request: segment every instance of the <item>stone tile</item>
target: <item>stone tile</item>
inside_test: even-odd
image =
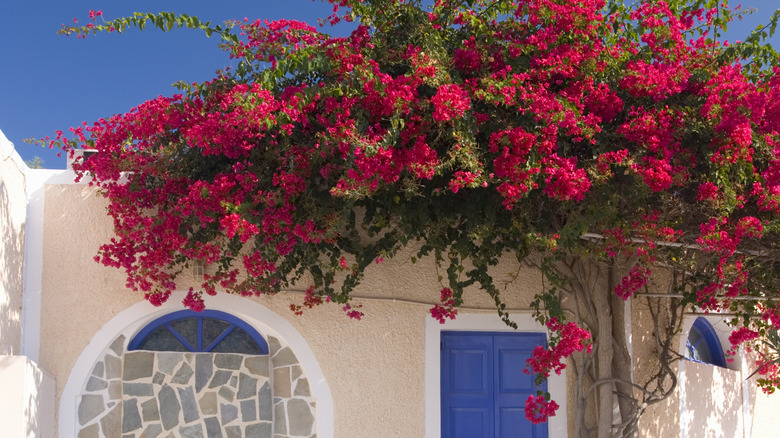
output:
[[[272,416],[273,410],[271,390],[269,382],[265,382],[258,392],[258,404],[260,416],[260,420],[267,421],[272,421]]]
[[[294,365],[297,365],[298,363],[297,357],[295,355],[289,347],[284,347],[272,356],[272,362],[274,367]]]
[[[155,353],[142,351],[135,351],[133,352],[129,352],[124,355],[123,378],[124,381],[130,381],[153,376]]]
[[[105,366],[103,361],[98,361],[93,368],[91,375],[101,378],[104,376],[104,370]]]
[[[202,426],[199,422],[195,424],[190,426],[183,426],[178,429],[180,438],[204,438]]]
[[[166,431],[170,430],[178,424],[181,407],[174,391],[169,385],[163,385],[158,394],[158,398],[162,423],[163,426]]]
[[[225,426],[224,430],[226,434],[226,438],[244,438],[244,436],[242,435],[240,426]]]
[[[196,392],[199,393],[212,377],[213,369],[212,354],[198,354],[195,359],[195,376]]]
[[[122,432],[125,433],[134,431],[142,427],[142,423],[138,408],[138,401],[134,398],[123,400],[122,427]]]
[[[243,361],[243,356],[236,354],[218,353],[214,355],[214,365],[218,368],[224,369],[237,370],[240,368]]]
[[[165,381],[165,377],[166,377],[164,373],[158,371],[155,374],[152,381],[154,384],[159,385],[163,384]]]
[[[86,427],[80,430],[78,434],[78,438],[99,438],[99,426],[97,423]]]
[[[100,419],[101,429],[106,438],[116,438],[120,437],[121,429],[122,413],[121,404],[118,404]]]
[[[223,436],[219,420],[215,417],[210,417],[204,419],[207,435],[208,438],[223,438]]]
[[[172,375],[178,364],[183,363],[183,353],[173,352],[158,352],[157,355],[158,365],[157,363],[158,370],[168,375]]]
[[[127,433],[129,434],[124,434],[123,433],[122,438],[136,438],[135,434],[131,433]]]
[[[257,402],[253,399],[245,400],[240,403],[241,418],[244,423],[253,422],[257,420]]]
[[[124,396],[140,396],[145,397],[154,396],[154,391],[152,383],[125,383],[122,385],[123,391]]]
[[[268,366],[269,358],[266,354],[262,356],[253,356],[245,358],[244,364],[249,372],[254,375],[265,376],[269,376],[269,364]]]
[[[172,384],[187,385],[194,373],[193,369],[190,365],[186,363],[182,363],[179,369],[174,376],[171,381]]]
[[[302,374],[302,371],[300,366],[299,365],[295,365],[291,367],[291,380],[294,381],[299,378]]]
[[[235,393],[227,387],[223,386],[219,389],[218,393],[221,397],[227,401],[232,403],[235,397]]]
[[[121,378],[122,366],[122,360],[114,356],[110,355],[106,355],[104,359],[106,372],[106,379],[117,379]]]
[[[289,434],[295,436],[308,436],[312,433],[312,429],[314,422],[314,417],[308,402],[301,399],[290,399],[287,404],[287,409],[289,425]]]
[[[200,418],[199,413],[194,395],[194,391],[191,386],[184,388],[178,388],[179,399],[180,399],[185,423],[189,423]]]
[[[296,383],[296,384],[293,396],[297,396],[308,397],[311,395],[309,386],[307,378],[300,378]]]
[[[201,412],[205,415],[213,415],[217,414],[217,407],[216,392],[207,392],[200,398],[199,403],[200,408]]]
[[[160,418],[158,407],[157,400],[156,398],[151,398],[141,404],[142,415],[144,422],[158,421]]]
[[[86,387],[86,391],[94,392],[95,391],[100,391],[108,387],[108,383],[104,380],[93,376],[89,378]]]
[[[139,438],[157,438],[162,432],[162,427],[159,423],[155,423],[147,426],[145,430],[139,436]]]
[[[184,361],[185,359],[186,363],[191,364],[193,363],[193,360],[198,353],[184,353]]]
[[[78,414],[79,424],[83,426],[95,418],[105,410],[105,406],[102,394],[86,394],[81,397],[78,409]]]
[[[229,385],[230,386],[235,389],[238,381],[237,376],[234,375],[230,378]]]
[[[121,335],[115,339],[110,346],[110,350],[114,352],[117,356],[121,356],[124,352],[125,339],[126,339],[124,335]]]
[[[272,425],[269,423],[257,423],[255,424],[251,424],[246,426],[246,438],[272,438]]]
[[[229,404],[220,404],[221,415],[220,415],[222,424],[225,425],[235,420],[238,416],[238,409],[235,405]]]
[[[281,347],[280,343],[277,338],[270,336],[269,335],[268,340],[269,354],[272,358],[281,348]]]
[[[287,398],[291,397],[291,389],[290,370],[288,366],[283,368],[274,368],[273,389],[274,397],[278,397]]]
[[[118,400],[122,398],[122,384],[121,380],[113,380],[109,382],[108,395],[110,400]]]
[[[283,434],[287,434],[287,419],[285,407],[283,403],[279,403],[275,405],[274,414],[274,418],[273,422],[274,426],[274,433]]]
[[[214,373],[214,376],[209,384],[209,388],[213,388],[221,386],[226,384],[232,374],[232,371],[219,370]]]
[[[236,398],[240,400],[246,399],[250,397],[254,397],[257,392],[257,379],[248,375],[242,372],[239,376],[239,386]]]

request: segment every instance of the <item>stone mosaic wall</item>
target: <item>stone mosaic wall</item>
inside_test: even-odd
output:
[[[222,353],[190,353],[137,351],[125,352],[126,336],[119,336],[105,352],[102,359],[95,364],[78,403],[79,438],[131,438],[176,437],[223,438],[246,437],[271,438],[316,437],[316,402],[311,396],[308,380],[292,350],[273,337],[268,337],[269,356],[256,356]]]

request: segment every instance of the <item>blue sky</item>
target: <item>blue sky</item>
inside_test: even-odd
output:
[[[45,168],[65,168],[65,159],[57,156],[57,151],[26,144],[23,139],[53,136],[55,130],[67,131],[69,127],[127,111],[141,102],[160,95],[174,94],[173,83],[177,81],[200,82],[213,78],[215,71],[232,63],[218,46],[218,38],[207,38],[201,32],[186,29],[166,34],[150,28],[142,32],[133,31],[123,34],[102,34],[84,39],[60,36],[57,31],[63,23],[71,23],[74,17],[87,24],[89,9],[102,10],[107,19],[130,15],[134,12],[151,12],[172,11],[196,16],[203,20],[218,24],[228,19],[259,18],[272,20],[281,18],[296,19],[316,25],[316,19],[330,14],[330,6],[324,2],[307,0],[116,0],[112,1],[84,0],[9,0],[0,2],[0,128],[25,161],[41,156]],[[743,7],[754,7],[759,11],[729,28],[729,39],[738,40],[771,15],[778,6],[775,0],[743,0]],[[774,35],[773,43],[780,46],[780,35]]]

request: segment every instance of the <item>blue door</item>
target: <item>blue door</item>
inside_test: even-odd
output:
[[[442,438],[544,438],[548,436],[547,423],[534,425],[525,418],[525,402],[529,395],[535,395],[538,389],[534,383],[534,376],[524,374],[523,369],[535,346],[546,345],[546,335],[542,333],[474,332],[445,332],[441,332],[441,366]]]

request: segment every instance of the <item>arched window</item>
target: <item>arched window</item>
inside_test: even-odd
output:
[[[725,357],[717,334],[711,324],[704,318],[698,317],[691,328],[689,334],[686,344],[686,358],[693,361],[710,364],[722,367],[726,367]]]
[[[243,321],[227,313],[211,310],[196,312],[189,310],[182,310],[165,315],[153,321],[136,334],[128,345],[128,350],[174,351],[186,352],[238,353],[259,355],[268,353],[268,347],[264,338],[253,328]]]

